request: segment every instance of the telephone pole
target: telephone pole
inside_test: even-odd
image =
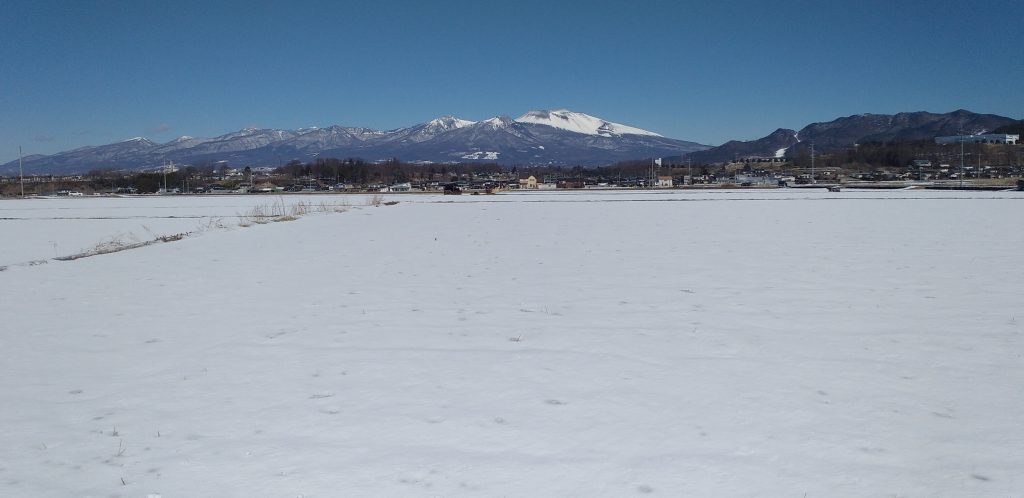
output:
[[[962,127],[959,132],[960,145],[961,145],[959,181],[959,185],[962,190],[964,183],[963,179],[964,173],[964,138]]]
[[[22,167],[22,148],[19,144],[19,175],[20,183],[21,197],[23,198],[25,197],[24,188],[23,165]]]
[[[812,140],[811,145],[811,152],[810,156],[811,164],[811,182],[812,184],[816,184],[815,174],[814,161],[814,143]]]

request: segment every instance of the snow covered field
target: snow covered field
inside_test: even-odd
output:
[[[485,196],[396,195],[399,205],[370,207],[358,196],[313,196],[311,202],[350,203],[347,212],[308,215],[295,221],[238,228],[238,214],[276,199],[256,196],[0,201],[0,369],[0,496],[190,497],[203,496],[545,496],[1014,497],[1024,495],[1024,261],[1024,193],[779,191],[540,193]],[[187,230],[196,234],[183,240],[67,262],[50,260],[125,233],[144,240]]]
[[[17,240],[17,244],[7,243],[0,245],[0,266],[36,261],[78,253],[105,242],[117,240],[127,243],[151,240],[158,236],[190,232],[202,232],[219,227],[238,227],[240,220],[258,206],[282,205],[286,207],[301,203],[309,205],[355,203],[364,204],[368,196],[321,196],[317,195],[283,196],[209,195],[178,197],[173,196],[123,197],[46,198],[0,201],[0,227],[5,239]]]

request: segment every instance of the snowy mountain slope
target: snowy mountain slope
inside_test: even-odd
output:
[[[344,127],[335,125],[327,128],[316,128],[305,130],[296,136],[272,143],[277,146],[291,146],[298,150],[314,153],[336,147],[356,145],[377,139],[384,136],[384,132],[366,128],[352,127]]]
[[[299,136],[299,132],[287,130],[247,128],[240,131],[222,136],[203,143],[189,150],[197,155],[207,153],[243,151],[258,148],[272,143],[279,142]]]
[[[468,161],[496,161],[503,164],[540,164],[561,166],[610,164],[618,161],[682,153],[704,149],[700,144],[666,138],[655,135],[628,134],[618,135],[586,134],[547,125],[516,120],[502,115],[444,132],[428,141],[398,144],[393,142],[359,151],[367,158],[391,156],[437,162]]]
[[[419,124],[412,127],[398,129],[390,132],[386,132],[382,140],[388,143],[409,143],[407,142],[419,143],[428,141],[448,132],[476,124],[475,122],[461,119],[449,115],[434,119],[426,123]]]
[[[531,111],[516,119],[515,122],[539,124],[577,133],[590,135],[611,136],[631,134],[636,135],[643,135],[660,137],[661,135],[645,130],[611,122],[585,114],[562,109],[549,111],[545,110]]]
[[[406,136],[400,136],[355,152],[368,159],[392,157],[411,158],[422,161],[439,162],[452,162],[486,160],[492,157],[502,162],[509,151],[529,148],[537,145],[534,139],[512,120],[506,117],[497,117],[477,122],[469,122],[463,121],[456,126],[445,126],[440,130],[431,130],[425,126],[410,133],[411,137],[430,135],[429,139],[421,140],[410,139]]]
[[[153,149],[153,153],[171,153],[180,150],[194,148],[213,139],[205,138],[199,138],[188,136],[182,136],[164,144],[159,145]]]

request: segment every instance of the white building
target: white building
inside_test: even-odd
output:
[[[1019,144],[1019,135],[1001,134],[980,134],[978,135],[963,135],[935,137],[935,144],[954,144],[962,142],[965,143],[1000,144]]]
[[[380,192],[407,192],[411,191],[412,187],[410,182],[406,182],[404,183],[399,183],[388,186],[380,189]]]

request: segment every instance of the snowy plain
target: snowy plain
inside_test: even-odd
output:
[[[1018,497],[1024,495],[1024,286],[1024,193],[779,190],[767,191],[514,193],[485,196],[393,195],[398,205],[373,207],[361,196],[286,196],[282,202],[349,204],[345,212],[315,213],[290,222],[237,227],[238,215],[277,198],[254,196],[0,201],[0,428],[0,496],[541,496]],[[144,239],[188,231],[194,234],[178,241],[71,261],[51,260],[119,235]]]

